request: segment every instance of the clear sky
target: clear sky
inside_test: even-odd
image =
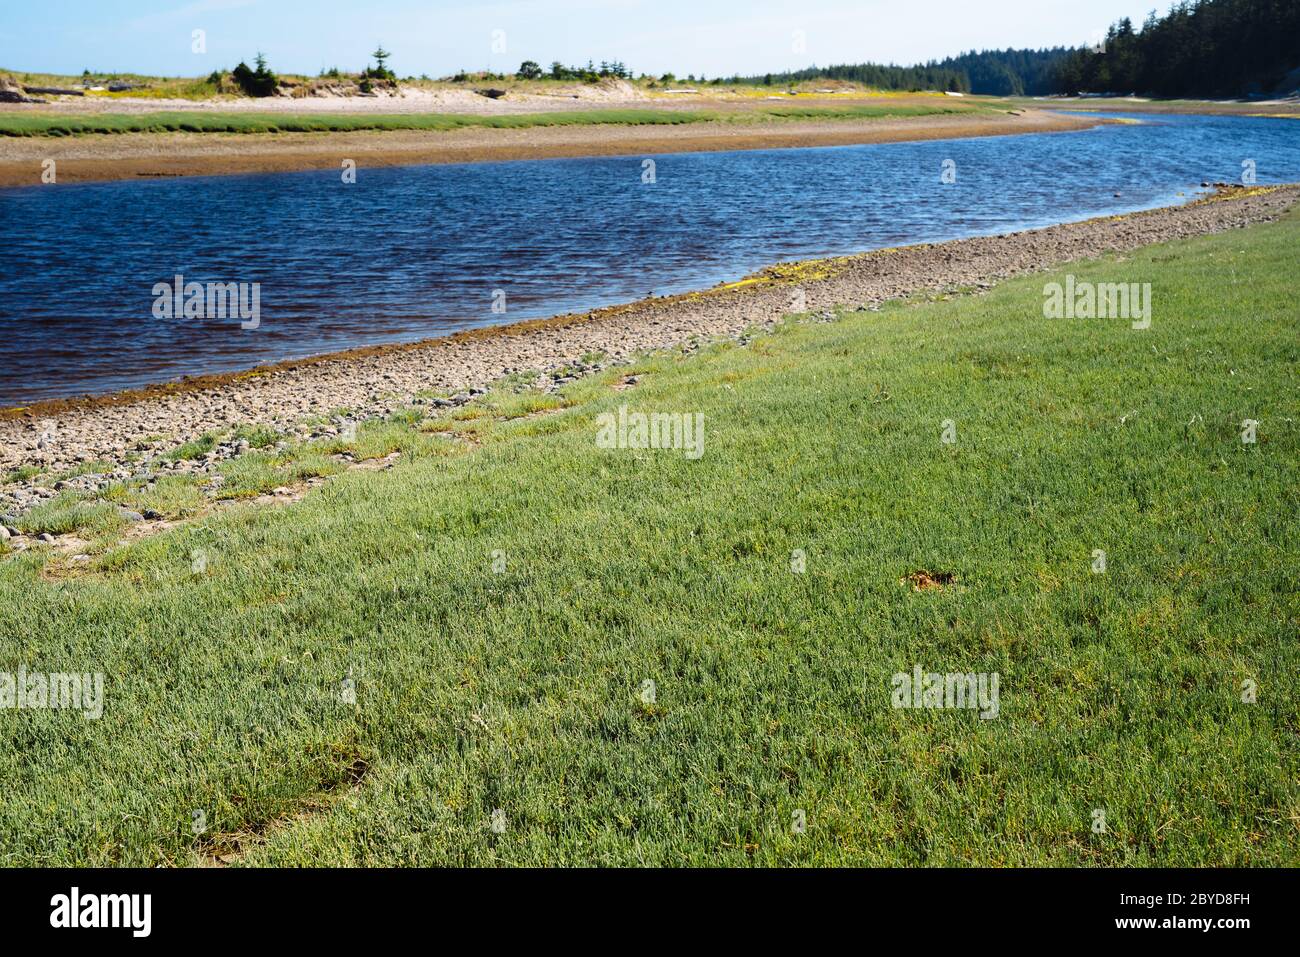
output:
[[[389,65],[401,75],[446,75],[459,69],[513,72],[525,58],[541,63],[622,60],[635,72],[717,75],[751,74],[817,65],[870,61],[909,64],[980,48],[1079,45],[1090,41],[1116,19],[1128,15],[1139,25],[1152,7],[1164,14],[1170,0],[495,0],[5,0],[0,22],[0,69],[77,75],[83,70],[197,76],[264,52],[275,70],[313,75],[323,68],[360,69],[378,42],[394,53]],[[206,54],[192,52],[192,30],[206,31]]]

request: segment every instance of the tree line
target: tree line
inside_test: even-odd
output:
[[[1057,67],[1058,92],[1136,93],[1167,97],[1232,97],[1294,91],[1300,84],[1296,71],[1300,64],[1300,3],[1295,0],[1181,0],[1161,19],[1152,12],[1138,31],[1127,17],[1110,26],[1103,43],[1094,48],[1074,51]]]
[[[1162,18],[1152,11],[1139,30],[1128,17],[1111,25],[1103,40],[1089,47],[1030,50],[1009,49],[974,52],[910,67],[866,63],[810,69],[788,73],[745,78],[744,82],[787,84],[819,78],[849,80],[888,90],[934,89],[992,95],[1036,95],[1090,93],[1139,94],[1163,97],[1235,97],[1293,92],[1300,87],[1300,0],[1181,0]]]
[[[964,53],[959,56],[912,66],[885,65],[870,63],[840,65],[758,76],[732,78],[734,82],[755,83],[766,85],[788,85],[809,80],[828,79],[854,82],[875,88],[894,91],[933,90],[994,95],[1039,95],[1055,92],[1052,70],[1070,51],[1066,48],[1037,50],[998,50]]]

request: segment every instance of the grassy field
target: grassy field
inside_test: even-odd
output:
[[[545,126],[618,125],[676,125],[705,122],[751,123],[788,119],[882,119],[979,112],[987,108],[962,106],[921,106],[884,103],[822,107],[802,105],[776,106],[739,112],[712,110],[672,111],[649,109],[607,109],[491,116],[455,114],[312,114],[165,112],[141,114],[70,115],[33,113],[0,113],[0,136],[63,136],[98,133],[177,132],[214,133],[269,133],[419,130],[443,131],[469,127],[518,128]]]
[[[1126,320],[1044,320],[1042,277],[1011,281],[988,293],[845,314],[836,323],[791,322],[752,341],[639,361],[640,384],[615,393],[616,373],[572,384],[561,401],[500,390],[437,421],[413,414],[360,432],[358,453],[406,452],[391,471],[342,473],[288,507],[234,506],[142,541],[113,546],[108,527],[89,570],[31,552],[0,563],[0,671],[105,672],[103,719],[59,711],[0,711],[0,860],[5,864],[441,864],[1300,865],[1300,601],[1296,277],[1300,270],[1300,217],[1287,221],[1072,267],[1079,280],[1152,283],[1152,328],[1135,332]],[[918,666],[933,672],[998,672],[999,715],[891,708],[891,676]],[[596,448],[596,415],[618,408],[704,414],[704,454]],[[251,455],[238,494],[326,468],[328,447]],[[1257,443],[1242,443],[1242,420],[1259,420]],[[942,585],[914,589],[920,572]]]

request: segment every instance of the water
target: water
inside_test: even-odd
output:
[[[1244,159],[1255,160],[1259,183],[1300,181],[1300,120],[1172,115],[1084,132],[878,145],[656,156],[656,183],[642,184],[642,156],[360,170],[356,185],[344,186],[337,171],[138,181],[0,190],[0,406],[143,385],[185,375],[233,370],[360,345],[415,340],[466,328],[538,317],[710,286],[774,262],[1008,231],[1179,202],[1194,196],[1202,180],[1240,181]],[[156,319],[153,287],[179,273],[188,281],[261,283],[261,326],[245,331],[237,319]],[[956,161],[957,183],[940,185],[941,164]],[[493,313],[494,291],[504,290],[506,313]]]

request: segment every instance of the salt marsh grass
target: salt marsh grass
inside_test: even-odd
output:
[[[576,864],[1292,865],[1300,864],[1300,752],[1297,748],[1300,401],[1294,297],[1300,218],[1069,267],[1081,281],[1152,283],[1162,318],[1143,331],[1124,321],[1044,319],[1041,288],[1064,272],[1009,281],[987,294],[891,305],[824,323],[790,322],[751,342],[641,360],[634,390],[613,391],[619,373],[573,383],[560,402],[536,404],[496,393],[457,414],[359,430],[367,451],[408,450],[390,470],[339,473],[290,506],[236,506],[105,552],[78,575],[49,580],[39,548],[0,563],[0,670],[104,672],[104,717],[91,723],[56,711],[15,711],[0,717],[0,863],[192,865],[215,853],[242,865]],[[696,460],[654,448],[609,455],[591,441],[598,415],[629,405],[703,413],[709,453]],[[963,709],[893,708],[890,677],[921,664],[936,672],[999,675],[997,720]],[[325,464],[253,452],[254,464],[229,482],[248,491]],[[1240,441],[1240,421],[1258,421],[1257,442]],[[956,422],[952,444],[939,440],[943,420]],[[403,446],[398,432],[442,444]],[[473,443],[441,434],[472,427]]]

